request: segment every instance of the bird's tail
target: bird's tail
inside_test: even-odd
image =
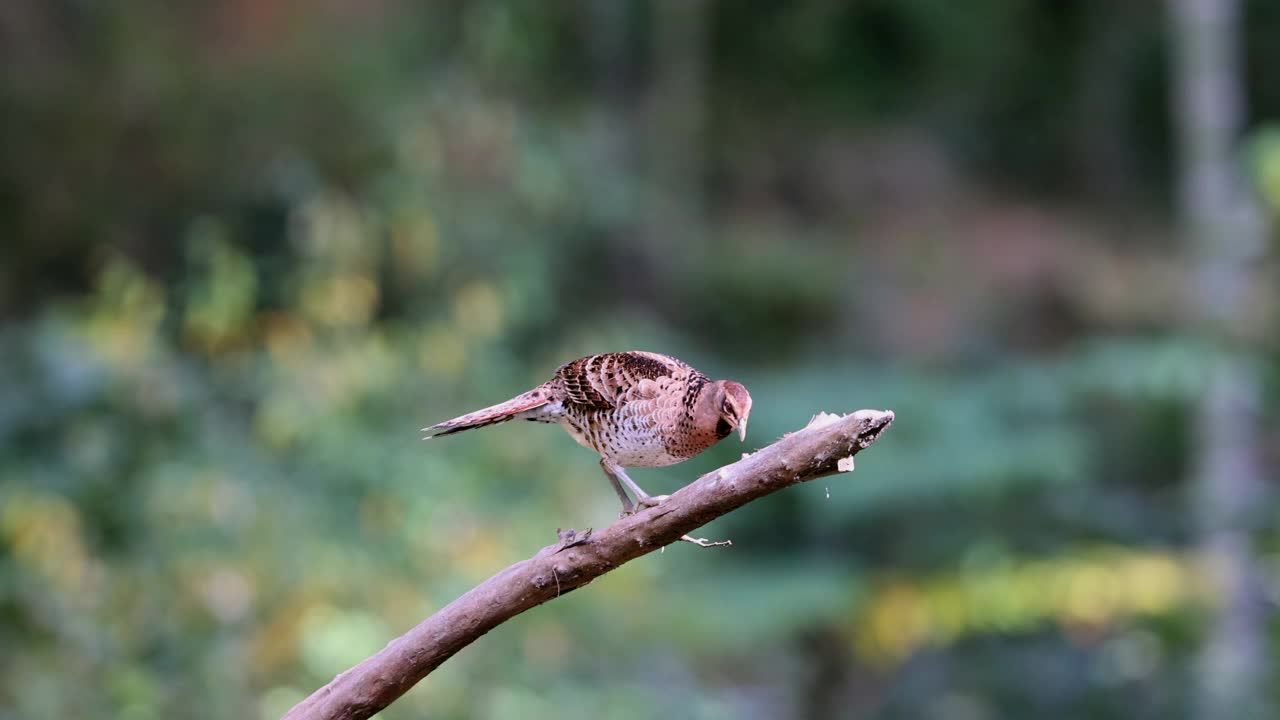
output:
[[[519,414],[545,405],[552,400],[550,390],[540,386],[502,403],[469,413],[447,421],[421,429],[427,435],[423,439],[447,435],[467,430],[480,428],[512,420]]]

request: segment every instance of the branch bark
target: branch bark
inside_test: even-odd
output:
[[[673,494],[660,505],[621,519],[599,533],[562,531],[559,542],[543,548],[532,558],[513,564],[457,599],[375,654],[335,678],[289,711],[284,720],[351,720],[367,718],[385,708],[457,652],[512,617],[584,585],[627,562],[678,541],[697,528],[749,502],[792,485],[852,469],[851,457],[872,444],[895,419],[891,411],[862,410],[844,417],[821,415],[805,428],[735,462],[703,476]]]

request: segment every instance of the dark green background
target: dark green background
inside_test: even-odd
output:
[[[632,473],[651,492],[665,492],[828,411],[892,407],[899,419],[854,472],[770,496],[704,529],[732,549],[667,548],[489,633],[383,714],[388,718],[1188,718],[1214,591],[1197,559],[1192,424],[1214,347],[1190,331],[1189,247],[1175,219],[1168,23],[1162,3],[907,0],[783,3],[447,3],[250,0],[196,3],[15,1],[0,16],[0,718],[276,718],[301,697],[490,574],[554,541],[556,527],[604,527],[618,504],[592,457],[555,428],[518,424],[421,444],[416,428],[511,397],[580,354],[635,348],[665,352],[750,387],[755,402],[746,446],[732,438],[686,465]],[[1255,0],[1243,20],[1249,135],[1240,150],[1270,212],[1280,206],[1280,143],[1266,122],[1280,116],[1280,4]],[[1275,343],[1253,340],[1266,382],[1261,411],[1269,468],[1277,459]],[[1242,321],[1254,339],[1272,336],[1275,282],[1261,282]],[[1275,504],[1259,506],[1258,561],[1276,580]]]

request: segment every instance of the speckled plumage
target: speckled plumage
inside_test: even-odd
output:
[[[632,508],[617,482],[618,478],[631,488],[643,505],[650,499],[621,471],[622,467],[663,467],[692,458],[737,429],[744,435],[751,401],[743,385],[730,381],[715,381],[680,360],[656,353],[633,351],[587,356],[562,365],[550,380],[503,403],[423,429],[430,438],[516,419],[559,424],[580,444],[600,454],[603,466],[622,498],[625,512]]]

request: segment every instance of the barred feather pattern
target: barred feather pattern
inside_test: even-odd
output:
[[[505,402],[423,429],[431,436],[445,435],[517,419],[560,424],[577,442],[618,465],[629,467],[657,467],[677,463],[699,454],[729,433],[728,427],[698,403],[702,395],[715,385],[707,376],[678,359],[656,353],[633,351],[586,356],[562,365],[547,382]]]

